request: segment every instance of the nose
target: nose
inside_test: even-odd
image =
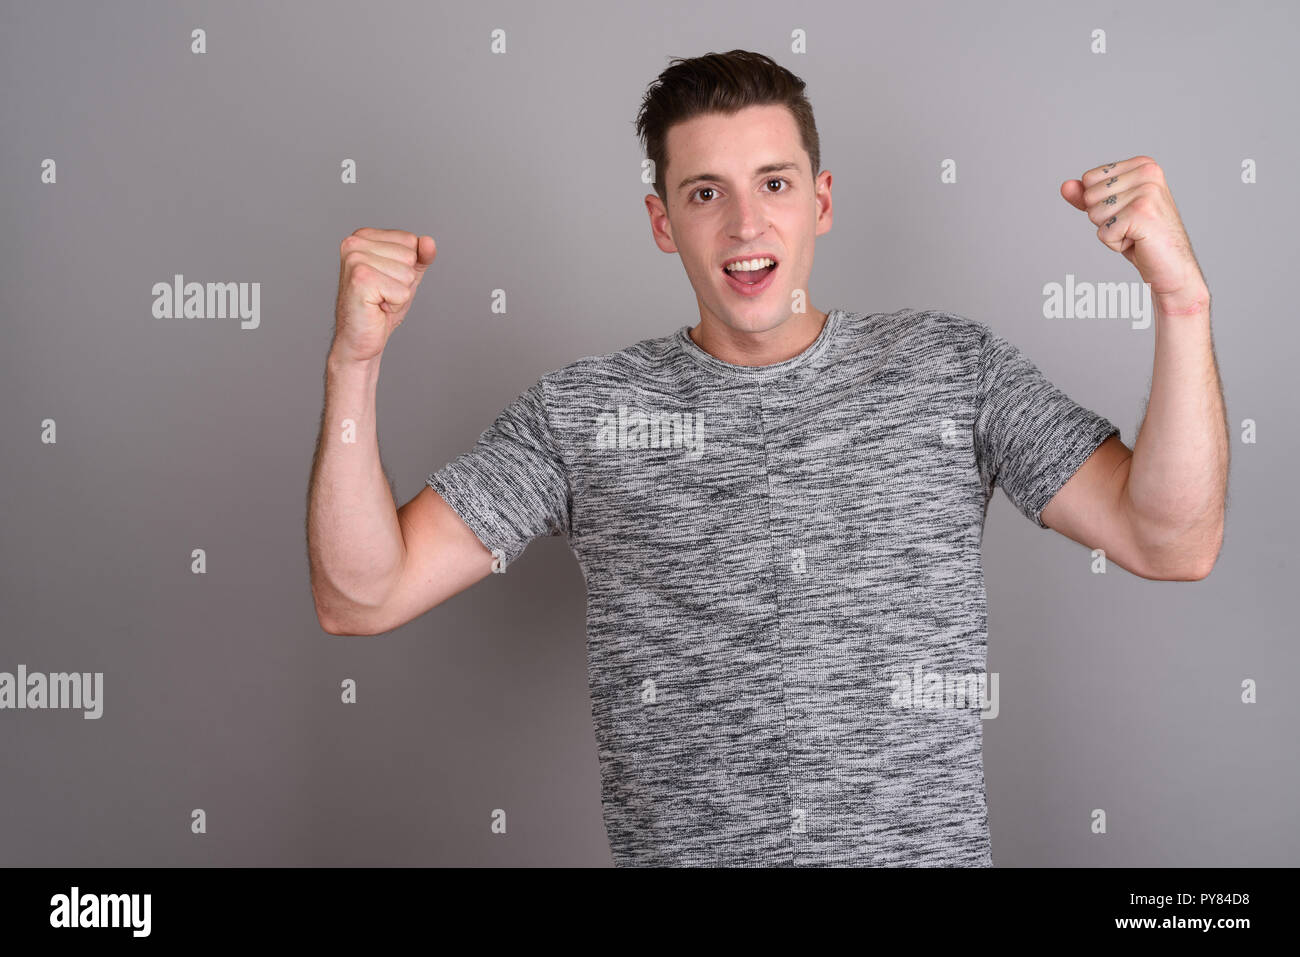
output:
[[[729,225],[732,236],[743,241],[748,241],[760,234],[765,226],[765,219],[764,206],[756,199],[745,195],[737,198],[732,207],[732,217]]]

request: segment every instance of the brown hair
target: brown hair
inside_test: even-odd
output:
[[[767,56],[742,50],[733,50],[724,54],[712,53],[690,59],[674,58],[645,94],[636,122],[636,133],[644,142],[645,155],[653,162],[655,171],[654,187],[661,200],[667,203],[663,174],[667,166],[666,140],[669,127],[699,115],[715,112],[733,114],[748,106],[777,104],[786,106],[792,113],[799,131],[802,145],[809,155],[814,179],[820,171],[820,144],[811,104],[804,94],[805,82]]]

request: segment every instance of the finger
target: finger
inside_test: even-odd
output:
[[[415,251],[419,238],[409,231],[404,230],[386,229],[370,227],[363,227],[354,231],[352,235],[367,239],[399,244]]]
[[[353,235],[345,241],[346,249],[355,250],[390,259],[414,268],[417,262],[417,253],[414,247],[398,243],[364,238]]]
[[[349,252],[348,256],[354,270],[357,264],[368,265],[385,276],[397,281],[408,284],[413,283],[416,278],[416,272],[412,267],[402,262],[362,249],[357,249]]]
[[[412,293],[409,283],[395,280],[377,271],[375,276],[363,274],[360,278],[364,283],[362,301],[372,305],[379,306],[389,312],[398,311],[410,301]],[[366,263],[358,267],[363,270],[367,268]]]
[[[1152,161],[1137,165],[1124,172],[1114,171],[1108,176],[1085,189],[1083,199],[1085,206],[1090,207],[1104,201],[1108,196],[1134,190],[1146,183],[1152,183],[1158,186],[1164,186],[1163,170]]]
[[[1141,190],[1127,190],[1120,193],[1109,193],[1099,201],[1087,207],[1087,216],[1094,225],[1100,226],[1108,220],[1116,216],[1141,194]]]
[[[418,237],[416,261],[412,264],[418,276],[422,274],[434,260],[437,254],[436,243],[432,236],[425,235]]]
[[[1062,196],[1077,209],[1083,210],[1086,209],[1086,204],[1081,200],[1084,192],[1084,186],[1080,180],[1069,180],[1062,184],[1060,190]]]
[[[1131,203],[1136,191],[1130,191],[1129,198],[1117,212],[1112,212],[1099,222],[1097,233],[1098,237],[1107,247],[1117,252],[1124,252],[1134,244],[1141,236],[1131,235],[1136,219]],[[1092,215],[1090,210],[1090,220]]]
[[[1086,190],[1109,177],[1122,175],[1135,168],[1147,163],[1155,162],[1149,157],[1142,154],[1125,160],[1105,164],[1087,171],[1080,177]]]

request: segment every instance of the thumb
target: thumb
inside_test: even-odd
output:
[[[1084,186],[1081,180],[1070,180],[1064,182],[1060,189],[1061,195],[1073,206],[1077,209],[1084,210],[1087,208],[1082,201],[1084,190]]]
[[[436,257],[436,244],[432,236],[420,236],[417,242],[417,262],[414,267],[418,275],[422,275]]]

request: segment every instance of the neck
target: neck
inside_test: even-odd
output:
[[[707,353],[722,361],[742,366],[761,366],[779,363],[802,353],[818,339],[827,318],[827,313],[814,309],[806,314],[794,314],[774,327],[755,332],[731,327],[709,315],[702,315],[700,323],[688,331],[692,341]]]

